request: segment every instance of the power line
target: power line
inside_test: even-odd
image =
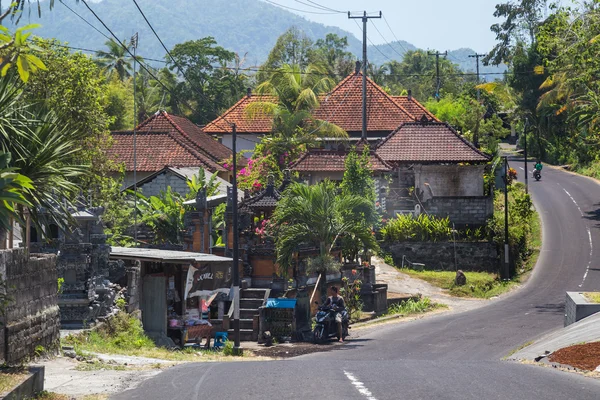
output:
[[[88,4],[86,0],[81,0],[86,7],[111,35],[118,44],[123,47],[126,52],[135,59],[135,57],[127,46],[125,46],[115,34],[93,10]],[[186,102],[179,99],[172,90],[165,85],[162,81],[155,76],[145,64],[141,60],[137,59],[140,64],[140,66],[167,91],[179,102],[184,105],[192,111],[198,112],[193,108]]]
[[[106,38],[106,39],[111,40],[111,38],[104,33],[102,32],[92,24],[79,14],[70,7],[66,5],[63,1],[64,0],[59,0],[62,5],[64,6],[74,14],[84,21],[85,23],[91,27],[100,34]]]
[[[305,0],[308,1],[310,3],[314,4],[322,8],[323,9],[328,10],[333,12],[344,13],[346,13],[345,12],[338,10],[336,10],[326,6],[323,6],[315,2],[310,0]]]
[[[190,80],[185,73],[183,68],[179,65],[158,34],[152,25],[149,21],[146,16],[137,2],[137,0],[133,0],[134,3],[142,16],[156,37],[167,54],[175,65],[179,71],[192,87]],[[203,93],[199,90],[197,92],[212,108],[216,115],[220,114],[214,105],[215,101],[210,99]],[[232,126],[232,123],[228,121],[224,116],[223,120]]]
[[[345,12],[337,10],[332,9],[321,5],[315,2],[307,0],[309,2],[307,3],[300,0],[293,0],[296,2],[300,4],[302,4],[306,6],[320,10],[327,11],[334,13],[340,13],[344,14]]]
[[[405,52],[407,53],[408,51],[402,44],[401,42],[396,36],[390,25],[387,20],[384,13],[383,15],[382,13],[382,17],[396,41]]]
[[[402,60],[403,56],[403,55],[398,52],[385,38],[377,27],[373,21],[371,21],[371,22],[373,26],[376,30],[387,45],[397,54],[401,57]]]
[[[367,41],[384,57],[390,61],[394,61],[386,55],[367,37]],[[357,26],[361,31],[362,33],[363,29],[360,26],[356,20],[354,20],[354,21]]]
[[[279,7],[288,9],[299,12],[313,14],[329,15],[333,14],[337,14],[339,12],[319,12],[303,10],[279,4],[274,2],[270,0],[263,0],[266,2]]]

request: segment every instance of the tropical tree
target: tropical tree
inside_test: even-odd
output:
[[[113,74],[116,74],[119,78],[122,81],[131,76],[133,59],[126,49],[131,49],[131,43],[127,43],[125,39],[121,44],[112,39],[110,39],[104,43],[106,44],[108,51],[97,51],[96,54],[98,65],[104,69],[107,76],[109,77]]]
[[[249,104],[245,112],[250,119],[265,115],[273,118],[273,133],[283,141],[290,140],[292,145],[296,145],[298,140],[302,142],[312,142],[315,138],[324,136],[342,138],[347,138],[347,133],[336,125],[313,117],[312,113],[319,105],[319,95],[330,91],[335,85],[335,81],[331,78],[327,77],[322,67],[315,65],[310,65],[304,69],[296,65],[285,64],[273,72],[269,79],[258,86],[256,90],[257,94],[274,100],[255,101]]]
[[[355,219],[348,217],[352,213],[363,215],[370,221],[375,213],[375,206],[370,200],[354,195],[341,195],[339,188],[333,183],[329,181],[324,181],[310,186],[299,183],[292,183],[285,191],[282,198],[278,203],[273,218],[279,230],[276,242],[277,261],[282,271],[286,271],[292,265],[295,253],[303,246],[312,246],[318,250],[319,255],[309,260],[309,269],[320,274],[320,289],[322,296],[326,296],[326,272],[337,267],[330,254],[341,238],[352,234],[366,242],[372,239],[372,231],[361,224],[357,224]]]
[[[32,205],[26,199],[24,192],[34,189],[31,183],[31,180],[23,175],[19,174],[15,168],[10,167],[10,163],[11,157],[10,153],[0,153],[0,248],[2,248],[3,233],[12,229],[11,220],[19,220],[19,216],[15,206],[18,205],[28,207]]]
[[[0,79],[0,105],[7,105],[0,108],[0,121],[5,122],[0,129],[0,152],[8,153],[12,155],[10,166],[31,180],[32,188],[22,194],[31,207],[29,209],[33,222],[39,226],[48,218],[62,228],[71,220],[68,210],[70,201],[79,190],[76,180],[89,173],[89,167],[84,164],[77,164],[75,155],[80,151],[81,135],[85,134],[74,129],[62,119],[42,105],[24,102],[24,94],[17,78],[12,74]],[[18,213],[23,217],[24,210],[21,206]]]

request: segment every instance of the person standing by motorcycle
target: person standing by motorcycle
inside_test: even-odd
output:
[[[345,308],[345,304],[344,300],[338,293],[338,289],[335,285],[330,287],[330,292],[332,295],[328,297],[323,306],[326,307],[331,307],[335,313],[335,321],[337,326],[338,338],[338,342],[343,342],[342,317],[342,312]]]

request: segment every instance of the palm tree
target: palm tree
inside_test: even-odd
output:
[[[22,193],[29,206],[32,222],[40,227],[46,215],[60,227],[65,227],[71,220],[68,210],[70,204],[69,200],[78,192],[77,180],[89,172],[89,167],[76,162],[79,145],[87,133],[74,130],[53,112],[46,109],[41,104],[29,104],[24,101],[22,92],[19,88],[19,83],[13,73],[0,79],[0,143],[0,152],[12,154],[9,166],[31,180],[32,187]],[[24,210],[22,205],[18,211],[22,218]]]
[[[24,195],[25,191],[34,189],[29,178],[17,173],[16,169],[10,167],[10,163],[11,157],[10,153],[0,153],[0,248],[4,248],[5,242],[5,232],[12,229],[12,220],[19,220],[18,214],[15,205],[27,206],[31,206]]]
[[[257,101],[249,104],[245,112],[250,119],[265,115],[273,118],[273,133],[293,145],[293,139],[300,137],[302,142],[310,141],[315,138],[323,136],[341,138],[347,138],[347,133],[341,128],[334,124],[317,119],[312,116],[312,111],[319,106],[319,95],[329,92],[335,85],[335,81],[326,76],[326,69],[316,65],[309,65],[303,70],[297,65],[284,64],[273,73],[269,79],[258,86],[256,90],[258,95],[269,96],[274,100]]]
[[[132,63],[132,58],[127,51],[132,45],[127,43],[124,39],[122,43],[118,43],[112,39],[105,42],[105,44],[108,48],[108,51],[96,51],[97,62],[99,66],[105,69],[107,75],[117,74],[121,82],[131,75],[132,68],[131,61]]]
[[[326,273],[337,266],[329,255],[340,238],[352,237],[361,242],[364,247],[376,246],[370,229],[351,215],[363,215],[366,220],[372,220],[375,210],[373,202],[368,199],[354,195],[342,195],[338,187],[330,181],[323,181],[318,184],[309,186],[304,184],[296,183],[290,185],[279,202],[273,216],[279,231],[276,241],[277,261],[281,269],[285,272],[292,264],[294,255],[302,245],[314,246],[319,249],[319,256],[308,261],[314,272],[318,272],[321,276],[319,281],[321,294],[325,297]]]

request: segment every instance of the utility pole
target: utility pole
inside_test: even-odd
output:
[[[380,11],[378,16],[368,16],[365,10],[362,16],[351,16],[351,12],[348,12],[348,19],[362,19],[363,25],[363,50],[362,73],[362,139],[367,141],[367,98],[366,94],[367,86],[367,79],[366,81],[367,73],[367,25],[368,19],[373,18],[382,18],[382,12]]]
[[[240,344],[240,312],[239,308],[240,298],[240,292],[239,288],[240,284],[239,269],[239,243],[238,220],[238,199],[237,176],[237,167],[236,132],[237,128],[235,122],[232,125],[232,141],[233,163],[233,177],[232,181],[233,201],[232,213],[233,223],[233,271],[232,276],[233,280],[234,304],[233,326],[234,334],[234,346],[233,351],[235,355],[240,355],[244,352]]]
[[[136,88],[136,51],[138,44],[138,33],[136,32],[131,38],[131,45],[133,48],[133,92],[134,96],[133,125],[133,169],[134,191],[134,246],[138,248],[137,231],[138,233],[137,218],[137,142],[136,132],[137,124],[137,111]]]
[[[439,60],[439,56],[442,55],[445,57],[447,56],[447,50],[443,53],[437,52],[433,53],[428,52],[428,55],[432,55],[436,56],[436,80],[437,80],[435,97],[438,102],[440,101],[440,97],[439,93],[440,87],[440,79]]]
[[[528,119],[525,119],[524,127],[523,129],[524,149],[524,154],[525,160],[524,164],[525,170],[524,169],[525,178],[526,194],[528,194],[528,163],[527,156],[528,158],[527,149],[527,135],[526,137],[527,131]]]
[[[504,156],[504,178],[505,184],[504,188],[505,206],[505,229],[504,236],[505,234],[504,243],[504,267],[502,273],[502,279],[506,280],[510,279],[510,271],[509,264],[510,260],[509,255],[509,230],[508,225],[509,221],[508,198],[508,186],[509,182],[508,173],[508,161],[507,156]]]
[[[487,55],[485,54],[481,54],[475,53],[477,54],[467,56],[471,58],[476,58],[476,65],[477,83],[478,87],[477,88],[477,101],[480,105],[481,104],[480,95],[480,89],[479,87],[480,83],[479,60],[480,57],[483,57]],[[478,139],[479,133],[479,119],[478,117],[476,128],[474,134],[473,140],[474,144],[478,149],[479,147]]]

